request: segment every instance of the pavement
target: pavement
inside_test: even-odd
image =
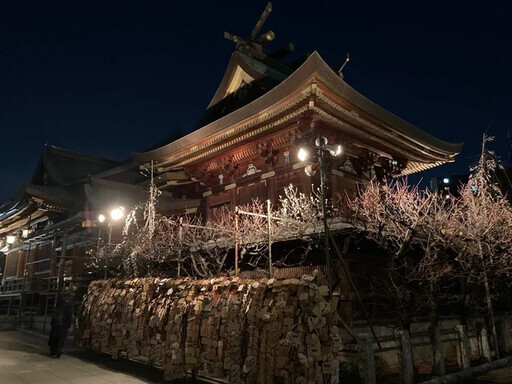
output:
[[[136,384],[143,383],[156,384],[164,383],[162,372],[154,368],[145,365],[123,360],[112,360],[109,356],[80,350],[72,347],[72,342],[68,340],[63,350],[63,355],[57,359],[50,358],[47,344],[47,336],[17,331],[0,331],[0,383],[5,384],[93,384]]]
[[[82,350],[73,347],[69,339],[63,350],[63,355],[58,359],[50,358],[47,343],[47,336],[27,331],[0,331],[0,383],[5,384],[134,384],[161,384],[165,382],[161,371],[146,365],[124,360],[112,360],[110,356]],[[465,381],[474,384],[512,384],[512,365],[502,368],[496,369],[478,377]]]
[[[503,368],[502,368],[491,371],[483,375],[473,379],[471,382],[473,384],[512,384],[512,366],[508,366]]]

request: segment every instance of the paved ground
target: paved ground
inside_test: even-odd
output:
[[[471,381],[471,383],[476,384],[508,384],[512,383],[512,365],[504,368],[494,370]]]
[[[36,334],[14,331],[0,331],[0,383],[5,384],[110,384],[159,384],[164,383],[161,371],[141,364],[119,360],[114,361],[109,356],[87,352],[73,348],[70,340],[64,349],[64,353],[60,359],[50,359],[46,344],[47,338]],[[474,384],[512,384],[512,366],[494,370],[468,382]]]
[[[123,361],[113,361],[108,356],[80,351],[71,347],[71,341],[67,341],[70,346],[64,348],[64,353],[60,359],[50,359],[45,337],[16,331],[0,331],[0,382],[7,384],[30,384],[34,383],[41,384],[110,384],[163,383],[161,371],[139,364]]]

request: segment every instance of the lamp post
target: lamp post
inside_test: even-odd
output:
[[[108,251],[110,252],[111,247],[112,229],[113,223],[120,220],[124,217],[124,207],[119,207],[113,208],[110,212],[110,220],[107,221],[108,233]],[[104,277],[106,280],[108,273],[108,264],[109,256],[108,253],[105,257]],[[98,216],[98,221],[103,224],[107,219],[103,213]],[[100,236],[101,226],[98,229],[98,250],[99,252]]]
[[[319,168],[320,172],[320,184],[322,203],[322,219],[324,230],[324,248],[326,268],[326,274],[329,292],[330,296],[332,292],[332,287],[331,264],[329,246],[329,228],[327,220],[326,194],[327,184],[326,156],[336,157],[342,154],[342,147],[338,144],[328,144],[327,138],[319,135],[315,141],[315,145],[311,148],[316,152],[316,162],[305,167],[305,171],[308,176],[313,176]],[[308,160],[310,156],[308,149],[302,146],[299,150],[298,156],[299,160],[304,161]]]

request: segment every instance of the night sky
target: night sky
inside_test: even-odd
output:
[[[4,0],[0,2],[0,100],[1,166],[0,202],[11,198],[23,183],[29,181],[46,143],[68,149],[115,160],[126,160],[132,152],[142,151],[171,136],[178,128],[187,133],[194,128],[219,84],[235,45],[222,37],[224,31],[247,37],[262,12],[267,1],[182,1],[65,2]],[[450,142],[466,142],[456,162],[422,174],[425,178],[466,172],[479,153],[481,135],[485,132],[496,137],[493,148],[509,164],[507,130],[512,131],[512,6],[510,1],[374,1],[276,1],[262,32],[273,29],[277,39],[268,46],[271,51],[291,41],[299,55],[316,50],[332,68],[337,69],[348,51],[352,59],[344,71],[346,82],[378,104],[433,135]]]

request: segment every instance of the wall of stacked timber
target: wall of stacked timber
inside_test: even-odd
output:
[[[143,278],[125,280],[114,279],[91,282],[78,317],[79,325],[76,335],[78,344],[91,350],[136,360],[141,360],[163,369],[165,379],[170,380],[185,377],[187,370],[226,380],[231,383],[339,383],[339,353],[341,342],[337,325],[339,319],[331,303],[324,298],[324,287],[318,288],[313,277],[306,277],[288,280],[223,278],[208,280]]]

